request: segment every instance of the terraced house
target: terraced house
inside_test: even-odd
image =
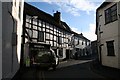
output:
[[[22,37],[23,37],[22,41],[22,45],[23,47],[22,52],[24,53],[23,56],[23,61],[26,56],[26,52],[27,50],[30,51],[26,48],[29,47],[29,42],[37,43],[41,43],[50,44],[52,49],[54,50],[57,55],[59,55],[59,59],[62,60],[68,58],[72,55],[73,50],[74,46],[73,48],[74,43],[73,45],[74,39],[74,33],[70,28],[65,22],[61,21],[61,13],[57,11],[56,12],[53,16],[49,14],[42,11],[35,7],[30,5],[31,4],[25,3],[24,10],[24,18],[23,33]],[[90,43],[90,42],[88,39],[87,41]],[[83,38],[82,38],[83,40],[85,39]],[[28,53],[27,57],[29,55]]]
[[[98,45],[99,59],[101,61],[102,65],[116,68],[120,69],[120,2],[105,2],[97,9],[96,26],[97,41]]]

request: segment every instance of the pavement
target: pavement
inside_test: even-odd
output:
[[[26,80],[24,79],[33,80],[37,80],[37,74],[36,76],[37,71],[36,68],[30,67],[32,68],[28,67],[22,67],[24,68],[20,68],[19,70],[16,74],[12,79],[13,80]]]
[[[119,80],[120,76],[120,69],[113,68],[101,65],[98,60],[93,60],[91,63],[91,69],[92,71],[105,77],[110,80]]]
[[[106,78],[108,79],[106,80],[118,80],[120,77],[119,75],[120,71],[119,69],[112,68],[100,65],[98,61],[96,60],[92,60],[94,61],[91,61],[90,67],[93,72],[100,75],[105,77]],[[12,80],[22,80],[26,79],[31,80],[39,80],[37,79],[44,80],[39,78],[42,77],[42,69],[41,72],[41,76],[39,75],[38,77],[39,72],[40,74],[40,70],[38,70],[38,69],[34,67],[28,68],[23,67],[23,68],[20,69],[13,78]],[[64,62],[60,62],[60,64],[63,63],[69,62],[67,61],[62,61]]]

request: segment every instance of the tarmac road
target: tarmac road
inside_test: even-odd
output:
[[[69,80],[74,79],[72,80],[81,79],[93,79],[91,80],[96,79],[106,79],[104,77],[100,75],[95,73],[91,70],[90,65],[91,60],[68,60],[70,61],[65,61],[60,63],[56,70],[57,71],[52,71],[54,70],[50,69],[47,71],[42,70],[38,71],[38,79],[41,80],[46,80],[53,79],[51,80],[56,79],[54,80],[61,79],[71,79]]]

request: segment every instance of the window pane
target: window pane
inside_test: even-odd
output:
[[[50,34],[46,33],[46,39],[49,39],[49,35]]]
[[[43,26],[41,24],[41,20],[39,20],[39,26]]]
[[[50,40],[53,40],[53,35],[50,34]]]
[[[37,31],[37,26],[35,25],[33,25],[33,29],[36,29]]]
[[[38,34],[38,41],[43,42],[44,40],[44,32],[43,31],[39,31]]]
[[[46,29],[46,32],[49,32],[49,29]]]
[[[46,28],[50,29],[49,28],[49,25],[50,24],[46,23]]]
[[[111,12],[117,10],[117,5],[115,3],[115,5],[111,7]]]
[[[53,41],[50,41],[51,46],[53,46]]]
[[[31,24],[27,23],[26,22],[26,27],[31,28]]]
[[[42,28],[38,27],[38,30],[41,31],[41,29]]]
[[[51,29],[50,32],[51,33],[53,34],[53,31]]]
[[[37,19],[33,19],[33,24],[37,25]]]
[[[56,36],[54,36],[54,40],[56,41]]]
[[[109,23],[111,20],[110,9],[109,9],[105,11],[105,23]]]
[[[115,3],[115,5],[111,7],[106,10],[105,11],[105,22],[106,24],[111,22],[117,20],[117,5]]]
[[[41,29],[44,31],[45,31],[45,28]]]
[[[27,15],[26,16],[26,22],[32,23],[31,22],[32,17]]]
[[[49,44],[49,41],[46,41],[47,44]]]
[[[51,25],[50,24],[50,29],[53,30],[53,26]]]
[[[31,38],[32,36],[32,30],[28,29],[28,33]]]
[[[54,42],[54,46],[56,46],[56,42]]]
[[[114,50],[114,46],[113,41],[108,41],[107,44],[107,48],[108,56],[115,56]]]
[[[45,27],[45,22],[43,22],[43,27]]]
[[[38,32],[38,31],[33,30],[33,38],[37,38]]]

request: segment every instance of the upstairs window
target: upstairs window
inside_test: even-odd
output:
[[[58,39],[58,44],[62,44],[62,37],[59,36]]]
[[[114,41],[109,41],[105,42],[107,43],[107,56],[115,56],[114,47]]]
[[[112,22],[117,20],[117,4],[116,4],[111,7],[105,10],[105,24]]]
[[[44,32],[42,31],[38,31],[38,42],[44,42]]]

